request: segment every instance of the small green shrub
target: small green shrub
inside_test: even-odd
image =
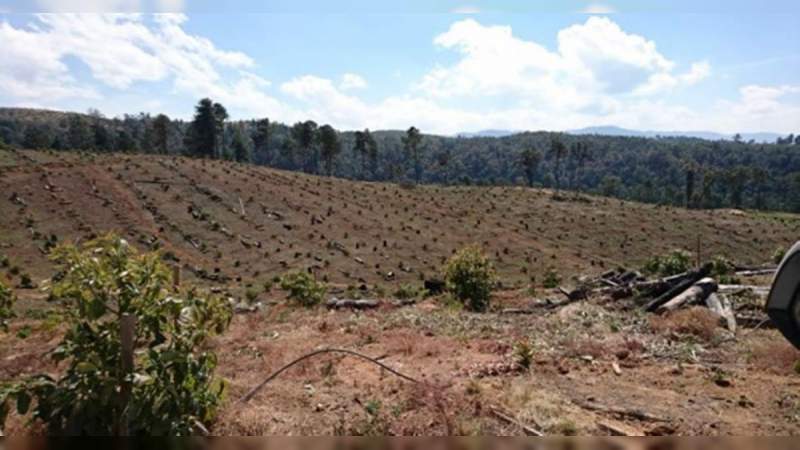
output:
[[[309,307],[314,306],[322,302],[327,289],[324,283],[318,282],[314,276],[305,271],[296,271],[287,273],[281,277],[280,283],[281,289],[288,291],[288,298],[303,306]]]
[[[515,363],[522,369],[529,369],[533,363],[534,355],[534,350],[532,345],[527,341],[519,341],[514,347],[513,354]]]
[[[555,269],[551,267],[547,271],[544,278],[543,283],[543,287],[547,289],[553,289],[558,287],[561,282],[561,278],[559,274]]]
[[[490,261],[477,246],[470,246],[461,250],[449,259],[444,269],[444,278],[448,291],[469,310],[481,312],[486,310],[489,306],[491,293],[495,283],[495,271]]]
[[[682,273],[690,270],[692,263],[692,254],[684,250],[675,250],[667,254],[656,256],[647,261],[642,270],[646,273],[666,277]]]
[[[10,260],[9,260],[8,256],[4,255],[0,255],[0,267],[4,268],[8,268],[10,264]]]
[[[36,287],[31,278],[27,273],[23,273],[22,275],[21,273],[20,279],[19,288],[24,289],[33,289]]]
[[[0,284],[0,330],[8,331],[8,320],[14,317],[12,309],[14,302],[14,296],[10,289],[5,286],[1,281]]]
[[[245,297],[248,303],[250,304],[254,303],[257,299],[259,295],[259,291],[254,288],[247,288],[245,292]]]
[[[11,402],[15,402],[17,412],[45,425],[48,434],[64,435],[118,435],[127,432],[133,435],[185,435],[199,433],[212,421],[222,397],[223,384],[212,376],[218,360],[207,344],[208,336],[225,331],[232,315],[229,303],[220,297],[200,295],[195,289],[172,292],[171,272],[156,253],[140,254],[123,239],[110,235],[81,245],[56,248],[51,256],[62,275],[53,285],[51,294],[60,307],[63,321],[68,328],[60,344],[50,354],[65,369],[57,376],[39,374],[0,389],[0,429],[4,423]],[[133,317],[134,362],[130,372],[122,368],[121,325],[128,317]]]
[[[712,267],[710,276],[716,279],[719,283],[726,284],[738,284],[740,280],[735,275],[735,265],[729,260],[722,256],[716,256],[711,260]]]

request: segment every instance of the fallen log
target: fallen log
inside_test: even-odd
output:
[[[711,273],[712,266],[709,262],[698,269],[680,275],[680,281],[658,297],[647,303],[644,307],[645,310],[649,312],[653,312],[666,303],[689,288],[699,280],[706,277]]]
[[[770,288],[769,286],[741,285],[719,285],[719,292],[727,294],[740,294],[744,292],[750,291],[757,295],[763,296],[767,296],[769,294]]]
[[[677,285],[689,279],[694,279],[693,282],[702,277],[696,278],[695,270],[686,272],[666,277],[654,280],[649,280],[633,284],[633,288],[643,297],[655,297],[664,294]]]
[[[584,400],[578,400],[573,402],[580,407],[587,410],[612,414],[623,417],[627,417],[642,421],[663,422],[669,422],[668,419],[656,416],[640,409],[616,407]]]
[[[632,436],[641,437],[646,436],[646,433],[639,428],[631,426],[621,422],[609,419],[605,419],[598,422],[597,426],[601,431],[606,432],[613,436]]]
[[[748,277],[751,276],[770,275],[774,274],[777,270],[777,268],[764,268],[766,269],[748,270],[737,271],[734,273],[738,276]]]
[[[703,278],[684,291],[663,304],[656,308],[656,312],[661,313],[676,310],[686,305],[699,303],[704,301],[712,294],[718,290],[718,284],[713,278]]]
[[[715,313],[721,317],[723,313],[722,312],[722,306],[720,298],[714,293],[713,293],[707,297],[705,301],[706,305],[711,311]]]
[[[363,309],[369,309],[378,307],[382,303],[378,300],[366,300],[338,299],[334,298],[326,301],[326,306],[331,309],[349,308],[362,310]]]
[[[721,294],[719,296],[722,309],[722,315],[725,320],[727,324],[727,328],[733,333],[735,333],[737,329],[737,321],[734,312],[732,303],[730,299],[727,295]]]

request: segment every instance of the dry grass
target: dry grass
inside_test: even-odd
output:
[[[716,335],[719,322],[719,317],[705,307],[694,307],[669,313],[659,316],[654,316],[650,318],[650,326],[655,332],[663,334],[684,335],[692,335],[706,341],[712,340]]]
[[[768,341],[760,342],[753,345],[750,360],[749,362],[755,367],[764,370],[782,374],[796,374],[800,373],[800,351],[781,339]]]

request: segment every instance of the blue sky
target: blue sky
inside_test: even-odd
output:
[[[503,129],[560,130],[600,125],[657,130],[709,130],[729,133],[761,131],[800,132],[800,30],[795,21],[800,9],[797,2],[689,1],[518,2],[512,1],[409,1],[405,2],[323,1],[222,2],[182,0],[40,0],[32,1],[0,1],[0,106],[26,106],[83,111],[95,107],[109,116],[144,111],[188,119],[196,100],[207,95],[226,105],[234,118],[268,117],[285,123],[308,118],[342,128],[406,128],[412,125],[434,133]]]

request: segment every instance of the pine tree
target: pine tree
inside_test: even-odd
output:
[[[417,128],[412,126],[407,130],[406,135],[402,140],[407,159],[411,160],[413,164],[415,182],[419,184],[421,177],[422,168],[421,167],[421,150],[420,145],[422,140],[422,136]]]
[[[325,125],[319,128],[319,137],[321,149],[321,156],[325,163],[326,172],[328,176],[332,176],[333,163],[334,159],[341,152],[341,143],[338,136],[338,132],[330,125]]]

